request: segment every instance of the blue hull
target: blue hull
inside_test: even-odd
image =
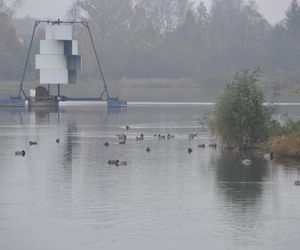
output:
[[[0,99],[0,107],[24,107],[25,105],[25,99],[21,98],[15,98],[11,97],[10,99]]]
[[[110,108],[126,108],[127,106],[127,101],[125,100],[121,100],[118,98],[109,98],[107,101],[107,107]]]

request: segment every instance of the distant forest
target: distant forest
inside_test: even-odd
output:
[[[187,0],[78,0],[69,11],[68,16],[69,20],[87,20],[90,24],[105,75],[108,79],[143,78],[194,79],[202,84],[222,84],[230,79],[235,72],[259,67],[263,73],[288,84],[297,84],[300,77],[300,6],[297,0],[292,0],[283,20],[272,26],[259,11],[255,1],[231,0],[214,0],[210,10],[201,2],[197,4]],[[21,75],[32,30],[34,20],[29,17],[21,19],[15,18],[13,9],[6,6],[3,0],[0,1],[0,80],[19,80]],[[83,27],[78,26],[75,30],[77,38],[80,42],[80,53],[83,58],[83,67],[80,77],[84,79],[98,78],[98,72],[87,32]],[[38,38],[43,38],[43,30],[39,29],[33,53],[38,51]],[[34,56],[32,55],[30,67],[34,69]],[[35,78],[36,74],[32,73],[29,77]]]

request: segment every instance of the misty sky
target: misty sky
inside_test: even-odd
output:
[[[17,12],[18,16],[22,16],[29,15],[38,18],[64,18],[66,12],[70,6],[75,0],[24,0],[25,2],[22,8]],[[273,24],[282,19],[285,13],[285,11],[290,4],[292,0],[256,0],[259,7],[261,13],[267,18],[269,22]],[[211,0],[202,0],[209,6]],[[13,0],[9,0],[7,1],[9,2]]]

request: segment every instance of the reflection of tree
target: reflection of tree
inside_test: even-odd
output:
[[[250,166],[243,166],[241,163],[241,159],[245,157],[242,153],[224,152],[217,161],[217,181],[219,189],[225,194],[226,201],[233,202],[239,204],[243,207],[250,205],[254,205],[256,201],[261,195],[263,190],[262,183],[267,173],[266,169],[267,165],[263,160],[253,160],[253,164]],[[251,156],[247,156],[248,158],[253,159]]]

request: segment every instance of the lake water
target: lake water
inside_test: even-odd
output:
[[[89,250],[136,250],[228,249],[295,250],[300,249],[300,187],[294,185],[294,181],[300,178],[300,164],[296,162],[287,162],[267,161],[257,156],[252,165],[247,167],[241,165],[241,158],[254,156],[223,151],[219,148],[198,148],[198,144],[208,144],[216,141],[207,129],[206,122],[212,110],[212,106],[194,105],[141,105],[135,104],[122,111],[107,111],[105,106],[95,105],[62,107],[59,113],[52,112],[0,109],[0,250],[58,250],[62,249]],[[284,107],[283,114],[289,111],[293,117],[300,117],[298,107]],[[111,166],[107,163],[110,158],[128,162],[126,166]],[[116,135],[124,132],[127,136],[127,145],[119,145]],[[153,134],[174,134],[175,138],[168,140],[158,140]],[[26,156],[15,156],[15,151],[25,149]],[[134,139],[142,132],[145,138],[142,142]],[[197,137],[193,140],[188,139],[189,133],[198,133]],[[37,145],[29,145],[30,140],[37,141]],[[189,147],[194,151],[190,154],[186,151]],[[150,153],[145,152],[148,145],[151,149]],[[110,143],[109,147],[103,146],[106,141]],[[56,138],[60,138],[60,144],[56,143]],[[124,129],[126,125],[130,126],[129,130]]]

